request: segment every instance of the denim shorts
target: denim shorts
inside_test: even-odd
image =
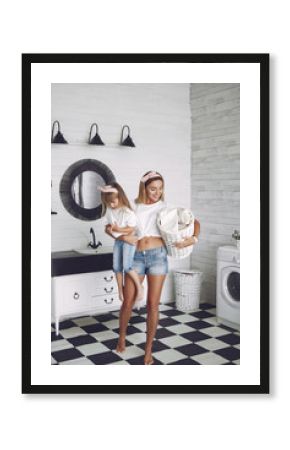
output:
[[[133,262],[136,246],[132,245],[120,240],[116,239],[114,244],[113,255],[113,269],[115,273],[120,272],[127,272],[131,271],[133,266]]]
[[[140,275],[166,275],[168,272],[168,265],[167,252],[166,248],[162,246],[162,247],[155,248],[143,251],[136,251],[135,254],[133,264],[133,269]]]

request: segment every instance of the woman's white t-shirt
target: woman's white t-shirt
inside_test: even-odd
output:
[[[158,202],[151,204],[138,203],[132,202],[131,205],[135,212],[137,220],[137,234],[139,240],[146,236],[161,237],[161,235],[157,225],[157,216],[159,212],[166,207],[167,207],[167,203],[161,200],[158,201]]]
[[[136,215],[133,211],[126,207],[123,207],[114,209],[110,208],[107,208],[104,218],[105,218],[105,224],[115,224],[120,227],[136,227],[137,223]],[[116,238],[117,238],[123,234],[119,232],[112,232],[112,235]]]

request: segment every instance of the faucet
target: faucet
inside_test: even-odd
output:
[[[90,232],[92,236],[92,242],[89,242],[88,246],[94,249],[96,249],[100,246],[102,246],[102,244],[99,240],[97,244],[96,243],[95,233],[92,227],[90,229]]]

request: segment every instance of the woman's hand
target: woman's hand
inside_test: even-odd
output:
[[[183,248],[189,246],[194,245],[197,241],[194,236],[190,236],[190,237],[185,238],[181,241],[175,243],[172,245],[178,248]]]
[[[174,243],[173,245],[178,248],[183,248],[189,246],[195,245],[198,241],[198,239],[196,235],[195,235],[185,238],[181,241]]]
[[[172,245],[178,248],[182,248],[196,244],[198,241],[198,236],[200,232],[200,224],[198,220],[196,218],[194,221],[194,235],[183,239],[184,240],[175,243]]]

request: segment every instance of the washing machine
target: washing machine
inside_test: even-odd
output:
[[[218,322],[231,326],[238,329],[240,325],[240,249],[234,246],[223,246],[218,248],[217,255],[217,284],[216,313]]]

